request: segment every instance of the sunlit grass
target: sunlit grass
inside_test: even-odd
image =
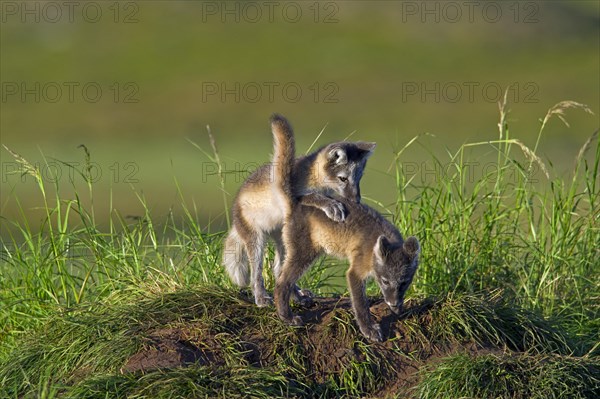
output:
[[[600,363],[598,359],[576,358],[563,356],[522,354],[516,355],[484,355],[476,357],[461,354],[443,360],[433,371],[429,370],[423,373],[424,379],[419,388],[419,397],[423,399],[452,399],[462,397],[487,399],[500,398],[528,399],[557,398],[592,398],[597,397],[600,380]]]
[[[426,186],[413,184],[404,172],[401,158],[408,145],[397,153],[396,171],[398,201],[390,213],[403,232],[419,237],[423,242],[423,253],[418,277],[414,283],[414,290],[419,293],[472,292],[501,288],[513,296],[516,303],[540,311],[547,316],[558,316],[577,333],[597,331],[599,307],[598,297],[600,264],[598,253],[600,246],[600,196],[599,177],[600,145],[597,132],[585,143],[574,162],[571,178],[552,177],[544,162],[530,149],[510,135],[506,119],[507,109],[505,104],[500,108],[499,139],[486,142],[467,144],[441,158],[432,155],[432,164],[454,173],[440,174],[434,183]],[[474,147],[486,147],[497,153],[497,162],[491,172],[474,181],[467,174],[473,159],[466,158],[466,149]],[[571,102],[563,102],[552,108],[542,123],[541,130],[552,115],[564,115],[565,107],[578,107],[589,111],[585,106]],[[448,170],[447,164],[455,165]]]
[[[121,214],[110,201],[110,222],[101,226],[96,219],[97,197],[89,168],[94,154],[82,147],[82,167],[63,163],[84,186],[73,183],[72,191],[41,177],[40,166],[29,162],[13,149],[5,149],[37,185],[42,218],[39,226],[31,226],[23,208],[21,220],[1,220],[8,234],[3,238],[0,265],[0,384],[8,388],[9,397],[40,396],[102,397],[114,394],[144,397],[167,397],[175,388],[188,395],[209,395],[226,390],[234,397],[242,385],[265,381],[265,388],[252,391],[257,396],[306,395],[310,384],[324,396],[340,393],[355,396],[374,391],[391,365],[378,351],[358,338],[351,313],[341,312],[330,327],[342,332],[363,360],[349,363],[321,385],[304,379],[311,367],[287,328],[278,322],[272,309],[260,309],[241,303],[220,265],[222,232],[201,224],[197,207],[188,205],[177,182],[182,218],[169,212],[166,218],[157,217],[142,194],[137,194],[143,213],[134,217]],[[405,235],[417,235],[423,248],[420,267],[408,295],[430,299],[421,304],[431,318],[425,332],[417,308],[409,311],[404,325],[410,338],[426,345],[461,340],[521,354],[471,358],[461,355],[444,360],[439,367],[425,370],[419,392],[424,397],[433,397],[443,391],[456,396],[507,397],[524,384],[552,396],[569,380],[584,384],[597,384],[600,295],[600,145],[597,131],[583,144],[569,176],[555,176],[550,160],[545,160],[518,140],[507,124],[507,104],[501,104],[498,136],[488,141],[464,144],[442,156],[430,151],[429,163],[447,171],[426,184],[413,179],[402,162],[403,154],[422,143],[419,136],[398,150],[393,170],[398,196],[393,207],[380,207]],[[189,321],[198,310],[224,323],[230,322],[217,316],[241,305],[241,315],[233,311],[228,315],[282,336],[273,341],[282,358],[278,368],[249,373],[230,330],[223,342],[229,369],[210,370],[204,367],[151,373],[141,377],[119,374],[118,366],[139,347],[143,330],[152,326]],[[343,266],[329,259],[314,266],[301,283],[320,295],[344,291]],[[494,153],[495,168],[475,179],[466,175],[479,150]],[[551,108],[540,122],[538,143],[548,122],[571,108],[589,109],[575,102],[562,102]],[[204,381],[212,388],[204,391],[193,388],[193,382]],[[478,379],[492,379],[489,385],[469,386]],[[284,389],[285,376],[292,375],[295,385]],[[232,379],[220,384],[224,372]],[[368,293],[379,295],[373,285]],[[70,379],[77,370],[79,380]],[[272,276],[266,278],[272,289]]]

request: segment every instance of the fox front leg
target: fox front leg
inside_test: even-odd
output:
[[[327,216],[327,217],[336,222],[344,222],[346,218],[346,209],[342,203],[319,193],[312,192],[304,195],[299,198],[299,203],[302,205],[311,206],[322,210]]]
[[[279,281],[276,286],[274,293],[275,303],[278,315],[280,319],[289,324],[293,326],[301,326],[304,324],[302,320],[299,316],[293,314],[290,307],[289,303],[291,290],[294,285],[287,282],[283,282]]]
[[[282,269],[280,274],[276,281],[275,294],[275,303],[278,315],[281,319],[289,324],[298,326],[304,324],[302,320],[299,316],[294,316],[291,310],[289,302],[296,282],[309,267],[316,258],[319,255],[306,239],[303,242],[302,237],[296,237],[294,233],[298,230],[294,228],[295,224],[292,220],[289,224],[284,225],[283,235],[287,251]]]
[[[275,280],[279,279],[283,265],[283,261],[285,258],[285,246],[283,242],[281,231],[273,231],[272,236],[275,242],[275,257],[273,270],[275,275]],[[313,305],[313,293],[309,290],[305,289],[301,289],[295,284],[292,289],[291,295],[294,301],[304,307],[309,307]]]
[[[364,279],[360,278],[355,271],[353,271],[351,266],[347,273],[347,280],[353,308],[360,331],[366,338],[372,341],[381,342],[383,341],[383,336],[380,325],[372,321],[366,295]]]

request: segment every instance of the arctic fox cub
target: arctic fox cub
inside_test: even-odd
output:
[[[283,234],[283,241],[286,253],[282,269],[276,282],[275,299],[278,314],[284,321],[296,325],[302,324],[301,318],[292,314],[289,304],[290,294],[295,283],[319,255],[327,254],[350,260],[350,266],[346,274],[347,282],[357,323],[363,335],[371,340],[383,341],[380,325],[372,322],[365,290],[365,280],[370,276],[374,277],[382,292],[385,301],[394,313],[399,313],[403,307],[404,295],[411,283],[418,265],[420,248],[418,240],[413,236],[405,240],[396,228],[376,211],[366,205],[343,198],[338,198],[346,210],[345,223],[337,223],[328,218],[320,210],[304,205],[293,196],[292,182],[293,178],[291,173],[294,165],[294,137],[291,131],[283,129],[273,129],[274,141],[274,187],[279,190],[280,205],[286,212]]]
[[[242,185],[234,201],[232,208],[232,226],[225,241],[223,255],[224,266],[233,282],[240,286],[251,285],[256,304],[261,307],[271,304],[272,300],[266,291],[262,274],[264,251],[268,237],[274,239],[276,254],[274,264],[274,275],[278,277],[284,255],[284,248],[281,238],[281,230],[284,222],[285,208],[288,200],[280,195],[280,190],[273,187],[273,164],[266,164],[254,172]],[[294,147],[290,148],[292,158],[289,163],[287,195],[300,203],[313,208],[334,223],[340,223],[345,220],[346,211],[342,203],[329,197],[335,195],[345,198],[352,203],[360,203],[360,189],[359,185],[367,160],[375,148],[375,143],[365,142],[337,142],[325,146],[305,156],[294,159]],[[271,117],[271,126],[274,133],[293,136],[292,128],[286,119],[278,114]],[[292,294],[295,300],[302,302],[310,302],[310,292],[302,291],[294,285]]]

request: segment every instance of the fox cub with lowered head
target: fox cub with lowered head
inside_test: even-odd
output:
[[[273,186],[273,164],[265,164],[258,169],[243,183],[232,205],[232,226],[225,241],[223,255],[223,263],[232,281],[241,287],[251,285],[256,304],[261,307],[271,304],[272,300],[266,291],[262,274],[264,250],[269,237],[275,241],[274,273],[276,278],[279,274],[284,256],[284,246],[281,238],[281,234],[288,198],[281,195],[281,191]],[[287,193],[293,200],[312,208],[334,223],[344,222],[346,211],[342,203],[329,197],[333,195],[348,199],[348,203],[360,203],[360,182],[367,160],[375,148],[375,143],[363,142],[338,142],[327,145],[308,155],[295,159],[293,154],[288,164],[289,189]],[[293,136],[292,128],[284,117],[276,114],[271,117],[272,134]],[[297,302],[310,302],[310,292],[301,290],[294,284],[291,294]],[[294,154],[295,148],[285,150]]]
[[[418,241],[414,236],[404,240],[399,231],[388,221],[373,209],[363,204],[343,198],[338,198],[346,210],[345,223],[335,223],[316,208],[307,206],[296,200],[293,194],[294,137],[292,131],[281,129],[273,129],[274,141],[274,187],[280,191],[281,202],[285,205],[286,217],[283,229],[283,238],[286,254],[282,269],[276,282],[275,294],[275,302],[280,319],[294,325],[302,325],[301,317],[293,315],[289,305],[290,291],[295,283],[319,255],[327,254],[350,260],[350,266],[346,274],[353,308],[360,331],[370,340],[383,341],[381,327],[372,321],[365,289],[365,280],[372,275],[381,289],[385,301],[392,311],[397,314],[401,311],[405,293],[410,285],[418,265],[420,249]]]

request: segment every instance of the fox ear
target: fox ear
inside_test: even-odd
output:
[[[334,146],[329,150],[328,155],[328,159],[332,161],[337,165],[347,164],[347,155],[346,151],[342,148],[337,146]]]
[[[376,143],[374,142],[364,142],[360,141],[355,143],[356,146],[361,153],[362,158],[365,159],[369,158],[372,154],[376,147]]]
[[[389,249],[390,243],[388,239],[383,235],[379,236],[374,247],[373,251],[377,261],[381,264],[383,264],[384,263],[388,253],[389,253]]]
[[[405,240],[403,244],[403,248],[404,252],[412,258],[416,257],[420,252],[420,246],[419,242],[417,238],[413,236],[411,236]]]

